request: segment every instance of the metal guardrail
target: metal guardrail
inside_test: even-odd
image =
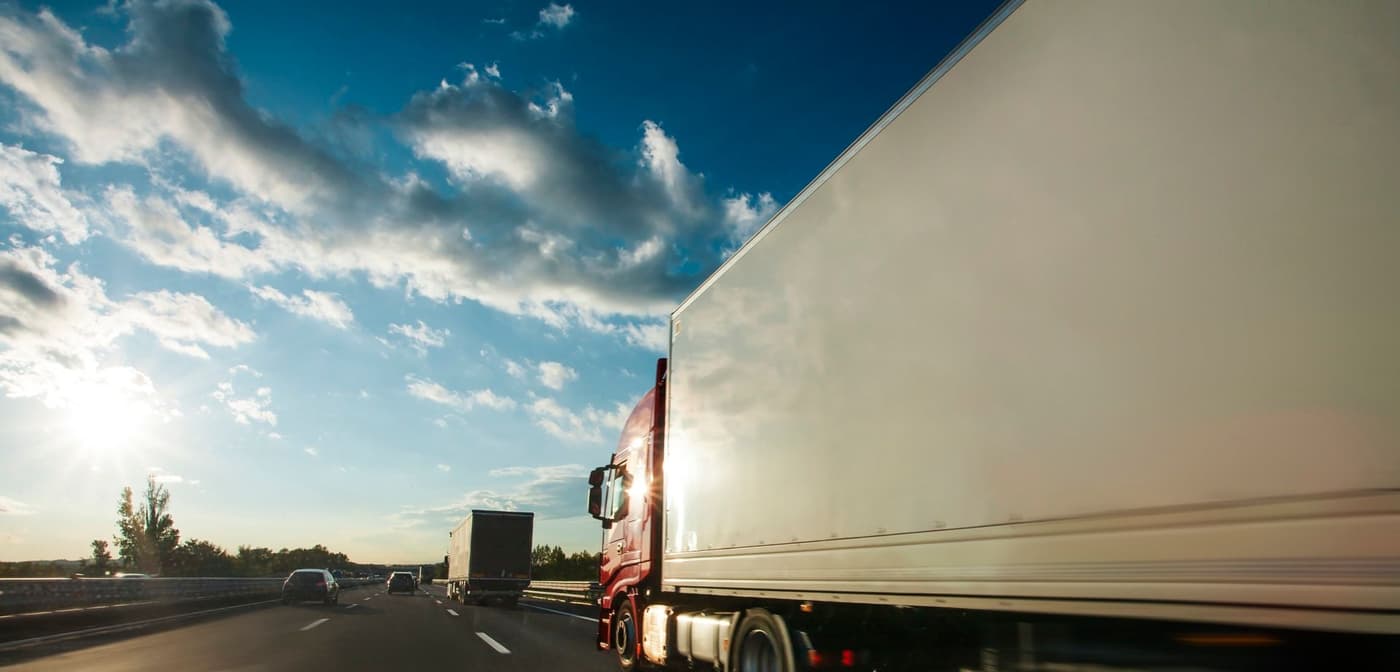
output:
[[[205,578],[0,579],[0,615],[6,615],[129,604],[171,603],[205,599],[272,596],[278,595],[285,577],[249,578]],[[369,580],[341,579],[342,588],[367,584]]]
[[[525,596],[532,599],[582,605],[596,605],[600,594],[596,583],[585,581],[545,581],[533,580],[525,591]]]

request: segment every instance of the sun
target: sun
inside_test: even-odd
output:
[[[94,379],[75,383],[68,391],[64,424],[66,432],[88,459],[116,455],[143,438],[155,411],[139,391],[110,380]]]

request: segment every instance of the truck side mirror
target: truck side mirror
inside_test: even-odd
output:
[[[603,520],[602,511],[602,505],[603,495],[601,486],[594,485],[590,487],[588,494],[588,514],[592,517],[599,520]]]
[[[603,512],[603,488],[607,467],[600,467],[591,471],[589,476],[588,511],[589,515],[598,520],[606,522]]]

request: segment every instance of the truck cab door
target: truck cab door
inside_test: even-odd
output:
[[[627,462],[614,464],[607,472],[607,479],[604,484],[603,510],[601,515],[611,523],[605,530],[600,569],[600,582],[606,584],[626,565],[629,545],[635,543],[628,524],[627,487],[630,483],[631,477],[627,470]]]
[[[632,466],[628,471],[622,495],[627,501],[625,517],[616,524],[623,528],[623,543],[620,558],[622,566],[637,564],[642,560],[642,551],[647,539],[645,524],[649,517],[646,492],[648,483],[647,462],[644,453],[636,453],[631,461]]]

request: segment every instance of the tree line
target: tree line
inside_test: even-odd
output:
[[[532,578],[539,580],[579,581],[585,580],[594,581],[598,579],[601,553],[581,551],[566,555],[560,546],[537,545],[532,552]]]
[[[168,577],[248,577],[283,576],[296,569],[310,567],[359,571],[363,566],[351,562],[344,553],[333,552],[319,544],[312,547],[274,550],[263,547],[239,546],[233,553],[209,541],[193,538],[183,540],[170,511],[170,492],[150,475],[139,499],[130,487],[124,487],[118,499],[116,532],[111,541],[95,538],[91,543],[91,557],[77,561],[0,562],[0,577],[59,576],[81,573],[87,576],[104,576],[118,572],[135,572]],[[579,551],[567,555],[560,546],[538,545],[532,551],[532,577],[539,580],[597,580],[601,555],[596,552]],[[434,567],[440,577],[448,575],[445,562]]]
[[[211,542],[193,538],[182,541],[169,509],[170,493],[150,475],[142,496],[138,501],[130,487],[123,488],[118,503],[117,533],[110,546],[105,538],[91,541],[92,555],[86,568],[97,576],[118,570],[164,576],[249,577],[285,575],[298,568],[309,567],[346,569],[354,566],[345,554],[333,552],[318,544],[310,548],[282,549],[276,551],[262,547],[240,546],[233,554]],[[115,559],[111,550],[116,549]]]

